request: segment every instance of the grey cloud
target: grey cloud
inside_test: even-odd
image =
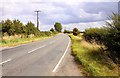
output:
[[[14,5],[10,3],[9,5],[5,4],[6,5],[2,7],[2,8],[4,12],[3,13],[5,14],[3,14],[5,18],[14,18],[18,19],[18,18],[23,21],[25,22],[27,21],[31,21],[31,20],[35,22],[36,20],[36,13],[33,11],[37,10],[41,10],[43,12],[39,13],[39,17],[40,19],[41,25],[46,25],[51,26],[56,22],[61,22],[63,24],[81,23],[93,22],[98,21],[102,21],[107,20],[107,18],[112,12],[116,12],[117,10],[117,2],[101,2],[103,3],[99,2],[98,3],[96,2],[83,2],[83,3],[81,2],[74,4],[69,5],[69,4],[62,2],[29,2],[28,0],[28,3],[15,3]]]
[[[97,3],[93,2],[92,4],[92,2],[86,3],[80,3],[77,5],[71,5],[71,6],[64,3],[57,3],[53,2],[52,5],[56,8],[52,11],[53,12],[45,15],[43,15],[43,19],[45,20],[41,21],[44,23],[53,24],[52,22],[59,21],[64,24],[74,23],[85,22],[91,22],[98,21],[107,20],[107,18],[112,12],[116,12],[117,10],[117,6],[116,4],[118,3],[113,2],[109,2],[99,3],[101,2]],[[82,14],[79,12],[77,12],[81,9],[83,9],[84,12],[87,12],[85,13],[90,15],[88,16],[84,16],[84,18],[81,18],[77,16]],[[101,13],[101,18],[97,18],[100,17],[96,15],[100,15],[98,14]],[[83,4],[85,5],[81,7],[81,4]],[[59,15],[57,18],[56,15]],[[65,15],[65,17],[63,16],[61,15]],[[48,20],[45,22],[43,21]],[[62,10],[59,9],[61,8]]]
[[[119,2],[91,2],[87,3],[86,1],[85,6],[82,7],[86,12],[91,13],[98,13],[100,10],[100,12],[104,12],[108,14],[111,14],[111,12],[117,12],[118,10],[118,5],[117,7],[118,3]]]

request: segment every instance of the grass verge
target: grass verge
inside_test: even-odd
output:
[[[53,35],[51,36],[45,36],[39,37],[25,38],[16,38],[12,39],[0,40],[0,47],[10,47],[18,45],[27,43],[36,41],[41,40],[55,36]]]
[[[76,60],[77,60],[77,62],[83,66],[85,71],[87,71],[88,74],[86,75],[93,76],[118,76],[118,65],[114,64],[111,60],[112,59],[109,59],[106,55],[102,54],[100,49],[100,45],[94,44],[96,43],[92,44],[90,43],[85,41],[82,37],[81,35],[77,36],[69,35],[71,37],[72,41],[72,55],[74,55]]]

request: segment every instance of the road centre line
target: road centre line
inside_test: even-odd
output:
[[[31,53],[38,49],[45,47],[47,45],[42,45],[44,46],[41,46],[28,52],[29,53]]]
[[[8,60],[1,62],[0,65],[2,65],[3,64],[11,61],[11,59],[8,59]]]
[[[65,51],[61,58],[55,67],[52,71],[53,72],[55,72],[59,66],[63,59],[65,55],[66,54],[70,44],[70,40],[69,38],[69,42]]]

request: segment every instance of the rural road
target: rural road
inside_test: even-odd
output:
[[[51,38],[34,42],[26,44],[25,44],[11,48],[2,50],[2,63],[1,61],[0,65],[2,65],[2,76],[48,76],[63,75],[61,76],[70,75],[80,75],[80,73],[76,65],[74,64],[72,59],[73,59],[70,54],[70,48],[71,42],[70,38],[66,35],[64,34],[60,34],[56,36]],[[71,64],[72,62],[72,66]],[[67,67],[68,66],[70,67]],[[62,69],[64,70],[61,70]],[[74,70],[76,71],[73,71]]]

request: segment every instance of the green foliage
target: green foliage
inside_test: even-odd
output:
[[[56,31],[52,28],[49,30],[52,32]]]
[[[68,33],[68,34],[72,33],[72,31],[66,30],[65,28],[64,33]]]
[[[13,24],[9,27],[12,27],[10,29],[13,35],[14,33],[17,34],[22,34],[23,33],[22,26],[23,28],[23,24],[17,19],[18,20],[13,20]]]
[[[8,32],[9,35],[12,35],[12,32],[11,34],[10,29],[12,25],[12,21],[8,19],[6,21],[2,21],[2,31],[3,33]]]
[[[77,60],[77,65],[78,63],[83,66],[80,66],[80,69],[85,70],[81,72],[83,72],[86,73],[87,76],[101,76],[106,78],[108,76],[118,76],[118,65],[112,62],[106,55],[102,54],[100,49],[101,45],[91,43],[87,42],[83,39],[82,40],[82,35],[80,36],[68,35],[71,37],[72,41],[72,47],[71,45],[72,51],[72,55],[74,55],[76,62]],[[86,72],[87,70],[87,73]]]
[[[98,44],[102,44],[103,40],[104,42],[104,37],[105,37],[107,33],[108,35],[108,31],[104,28],[88,28],[90,29],[86,29],[84,33],[85,40],[91,42],[95,40],[95,42],[96,40]]]
[[[120,57],[120,15],[116,14],[113,14],[111,17],[112,21],[113,19],[112,23],[108,23],[107,21],[108,30],[109,34],[107,34],[107,37],[106,35],[104,43],[108,48],[108,49],[110,52],[111,59],[112,57],[114,61],[118,61],[120,64],[120,59],[119,61]]]
[[[109,58],[110,56],[113,60],[113,61],[117,63],[118,61],[120,64],[120,59],[119,61],[120,57],[120,15],[116,14],[114,14],[111,16],[112,22],[111,23],[107,22],[105,23],[107,23],[107,27],[103,28],[92,28],[85,30],[84,36],[86,40],[92,42],[90,41],[94,41],[93,40],[100,44],[104,44],[107,48],[107,49],[109,52]]]
[[[40,32],[35,26],[32,22],[28,22],[26,25],[26,29],[27,29],[26,33],[27,35],[34,34],[35,36],[39,36]]]
[[[57,34],[54,30],[53,27],[51,31],[53,31],[53,32],[48,31],[40,32],[35,26],[32,22],[29,22],[26,24],[25,25],[17,19],[16,19],[12,21],[8,19],[4,21],[1,21],[0,24],[0,29],[1,27],[0,31],[2,32],[1,36],[3,33],[3,36],[10,35],[8,36],[21,35],[21,38],[26,37],[31,37],[29,38],[34,37],[50,36],[56,34]]]
[[[50,37],[48,36],[41,36],[43,37],[38,37],[26,38],[28,37],[22,38],[16,38],[4,40],[5,39],[1,40],[0,41],[0,46],[8,46],[6,47],[10,46],[14,46],[27,43],[30,42],[41,40],[48,38]]]
[[[74,28],[73,31],[73,35],[77,36],[80,32],[77,28]]]
[[[0,22],[0,37],[2,37],[2,22]]]
[[[61,23],[57,22],[56,22],[54,26],[56,31],[59,32],[63,31],[62,30],[62,26]]]

